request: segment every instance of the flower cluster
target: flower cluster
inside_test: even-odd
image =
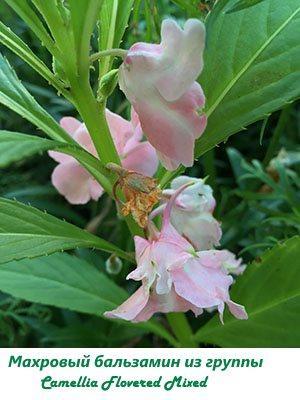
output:
[[[192,208],[197,220],[201,216],[201,212],[193,208],[199,200],[199,194],[204,211],[207,206],[211,213],[214,199],[210,188],[203,184],[203,180],[196,180],[192,178],[181,177],[186,183],[173,192],[163,211],[162,228],[159,232],[152,222],[149,223],[149,236],[147,240],[136,235],[135,242],[137,268],[126,277],[143,283],[141,287],[126,301],[118,308],[105,314],[109,318],[119,318],[136,322],[148,320],[155,312],[167,313],[192,310],[196,316],[200,315],[205,308],[217,307],[222,323],[225,304],[227,304],[230,311],[234,316],[240,319],[247,319],[247,314],[244,307],[233,302],[229,295],[229,289],[234,280],[229,272],[241,273],[244,268],[231,252],[224,250],[197,250],[188,239],[179,233],[185,227],[183,213],[186,212],[188,222],[190,218],[188,214]],[[178,222],[176,213],[179,204],[181,216]],[[172,219],[177,221],[177,230],[171,223]],[[205,231],[202,231],[200,236],[205,236]],[[204,243],[213,243],[205,239]],[[177,186],[176,180],[172,187]]]
[[[245,268],[233,254],[226,250],[216,250],[222,234],[220,223],[212,216],[216,203],[211,189],[204,180],[182,176],[173,180],[170,187],[162,192],[153,176],[158,169],[158,159],[166,169],[174,170],[181,164],[188,167],[193,165],[195,140],[200,137],[206,126],[206,117],[202,111],[206,100],[201,87],[196,81],[203,68],[203,52],[205,41],[205,27],[199,20],[189,19],[182,30],[173,20],[162,21],[161,44],[136,43],[129,50],[119,70],[119,84],[132,106],[132,117],[130,122],[106,109],[106,119],[123,167],[110,163],[106,167],[112,169],[120,176],[116,184],[122,189],[127,202],[120,207],[124,215],[131,213],[136,221],[147,233],[147,238],[134,236],[137,268],[128,275],[127,279],[141,281],[141,286],[131,297],[116,309],[105,314],[109,318],[119,318],[135,322],[148,320],[155,312],[175,312],[192,310],[197,317],[205,309],[217,308],[222,322],[225,304],[236,318],[247,319],[247,314],[244,307],[233,302],[228,293],[233,280],[232,274],[241,274]],[[82,204],[92,199],[97,200],[104,190],[72,157],[51,151],[49,155],[60,164],[53,170],[52,181],[57,190],[72,204]],[[84,124],[71,117],[61,119],[61,125],[74,139],[96,157],[96,150]],[[160,230],[153,223],[154,218],[162,213],[162,226]],[[160,201],[160,205],[152,212],[153,207]],[[143,134],[148,140],[143,142]]]

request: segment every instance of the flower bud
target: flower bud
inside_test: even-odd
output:
[[[122,268],[123,264],[120,258],[113,254],[106,260],[105,264],[107,273],[112,274],[110,275],[115,275],[119,274]]]
[[[116,86],[118,81],[118,69],[113,69],[102,77],[100,81],[99,90],[99,94],[105,98],[109,97],[112,93]]]

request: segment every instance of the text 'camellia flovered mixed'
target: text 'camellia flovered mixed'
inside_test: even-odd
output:
[[[169,188],[162,190],[154,177],[160,162],[166,169],[173,170],[182,165],[193,166],[195,140],[201,136],[206,126],[206,117],[202,110],[205,104],[205,97],[201,87],[196,81],[203,68],[203,53],[205,41],[205,27],[199,20],[189,19],[182,30],[173,20],[163,20],[160,44],[137,43],[129,49],[119,70],[119,84],[132,106],[131,122],[106,109],[107,123],[122,165],[110,163],[105,167],[118,176],[113,192],[121,213],[125,216],[131,213],[138,225],[144,229],[145,236],[134,236],[137,267],[126,277],[142,284],[132,296],[116,309],[105,313],[106,317],[117,318],[135,322],[148,320],[154,313],[185,312],[192,310],[197,317],[205,310],[217,309],[222,323],[225,304],[236,318],[247,319],[245,308],[230,299],[229,289],[234,282],[232,275],[240,275],[246,267],[228,250],[217,250],[222,234],[220,223],[213,216],[216,203],[211,188],[201,179],[181,175],[172,181]],[[52,175],[52,183],[71,204],[84,204],[91,199],[98,200],[104,189],[73,157],[50,151],[50,156],[59,163]],[[67,117],[61,120],[61,125],[75,141],[97,158],[97,153],[86,126],[73,118]],[[119,198],[119,188],[123,195]]]

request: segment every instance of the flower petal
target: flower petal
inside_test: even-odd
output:
[[[201,266],[196,257],[188,260],[183,267],[171,270],[172,277],[177,294],[184,298],[196,306],[203,308],[219,305],[222,301],[219,296],[218,288],[227,293],[229,288],[233,281],[231,277],[221,270]]]
[[[161,33],[162,37],[163,56],[161,61],[159,78],[156,83],[156,88],[167,101],[174,101],[180,98],[197,78],[203,69],[203,53],[205,42],[205,27],[203,23],[197,19],[191,19],[187,20],[182,31],[175,21],[167,19],[163,21]]]
[[[73,117],[63,117],[60,121],[60,125],[66,132],[70,134],[71,137],[73,137],[78,128],[81,127],[82,123],[75,118]]]
[[[60,164],[55,168],[52,174],[52,183],[57,190],[62,195],[67,199],[69,203],[74,204],[84,204],[88,202],[91,198],[90,194],[89,183],[90,176],[88,172],[75,161],[71,161],[71,162]]]
[[[96,201],[101,197],[104,192],[104,191],[101,185],[91,176],[90,175],[89,182],[89,190],[91,198],[92,199],[95,201]]]
[[[118,318],[130,321],[134,320],[137,315],[141,312],[146,305],[148,301],[149,297],[149,290],[146,285],[142,285],[137,291],[122,304],[116,309],[108,312],[105,312],[104,315],[109,318]]]
[[[154,175],[158,167],[158,160],[157,155],[155,150],[151,144],[147,142],[139,143],[131,150],[127,153],[125,157],[122,161],[122,166],[127,169],[132,170],[143,175],[150,176]]]
[[[125,146],[128,140],[132,137],[133,133],[133,128],[130,122],[126,120],[117,114],[114,113],[107,109],[106,110],[106,117],[109,128],[115,144],[117,150],[120,155],[122,155]]]
[[[163,98],[158,95],[146,98],[138,98],[134,106],[139,115],[143,131],[146,135],[149,141],[155,148],[159,152],[172,161],[171,163],[164,158],[160,159],[166,168],[172,169],[181,163],[186,166],[192,166],[194,161],[194,142],[203,132],[206,126],[206,117],[197,115],[198,104],[203,104],[204,99],[202,91],[199,84],[195,83],[191,87],[182,97],[175,102],[171,103],[166,102]]]
[[[153,291],[150,295],[149,301],[139,314],[136,316],[135,321],[138,322],[149,320],[155,313],[182,312],[186,312],[191,309],[195,313],[196,317],[202,313],[202,309],[197,308],[187,301],[179,296],[177,294],[173,288],[166,294],[160,295]]]

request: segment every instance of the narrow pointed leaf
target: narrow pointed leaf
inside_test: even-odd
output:
[[[102,317],[104,312],[115,308],[128,297],[127,292],[118,286],[104,274],[100,272],[94,267],[84,260],[67,254],[56,254],[45,257],[40,257],[31,260],[27,259],[0,264],[0,290],[14,296],[25,300],[68,309],[89,314],[93,314]],[[170,342],[172,345],[177,346],[176,341],[166,329],[158,323],[154,321],[149,321],[144,323],[134,324],[112,320],[112,322],[128,325],[128,328],[139,329],[144,333],[152,332]]]
[[[19,37],[0,21],[0,43],[1,43],[8,48],[23,60],[37,72],[47,81],[50,83],[58,90],[67,98],[71,97],[70,96],[63,86],[63,84],[49,69],[33,52]]]
[[[129,0],[125,2],[121,0],[104,0],[103,5],[101,9],[99,23],[99,49],[100,51],[113,48],[118,48],[124,35],[133,6],[134,0]],[[106,57],[100,60],[100,70],[101,74],[107,73],[111,67],[112,63],[112,59],[110,57]]]
[[[112,188],[110,183],[106,177],[107,171],[102,163],[92,155],[75,143],[70,144],[65,142],[61,142],[54,140],[50,140],[30,135],[8,131],[0,131],[0,167],[7,167],[10,163],[22,160],[35,154],[50,150],[55,150],[72,156],[80,162],[103,187],[109,194],[112,194]]]
[[[49,256],[40,257],[31,260],[27,259],[19,261],[15,261],[0,265],[0,290],[19,298],[34,302],[60,307],[67,308],[72,310],[101,316],[104,312],[114,307],[120,302],[124,301],[127,295],[125,291],[119,287],[105,275],[101,273],[94,267],[84,260],[67,254],[61,254],[57,253]]]
[[[76,49],[77,47],[78,58],[80,61],[80,57],[88,57],[89,53],[91,36],[94,30],[103,1],[104,0],[69,0],[71,15],[71,21],[74,34]]]
[[[71,224],[56,218],[30,206],[14,201],[1,198],[0,201],[0,263],[5,263],[14,260],[25,258],[32,258],[62,250],[73,249],[78,247],[87,248],[96,248],[110,253],[114,253],[124,258],[132,260],[128,254],[112,244],[94,235]]]
[[[19,15],[35,34],[53,55],[57,55],[57,50],[54,42],[52,38],[47,31],[45,27],[32,6],[29,4],[28,0],[5,0],[8,5]]]
[[[0,54],[0,103],[11,109],[26,119],[45,132],[49,136],[54,139],[69,142],[73,142],[71,138],[56,122],[36,101],[22,84],[6,59]]]

